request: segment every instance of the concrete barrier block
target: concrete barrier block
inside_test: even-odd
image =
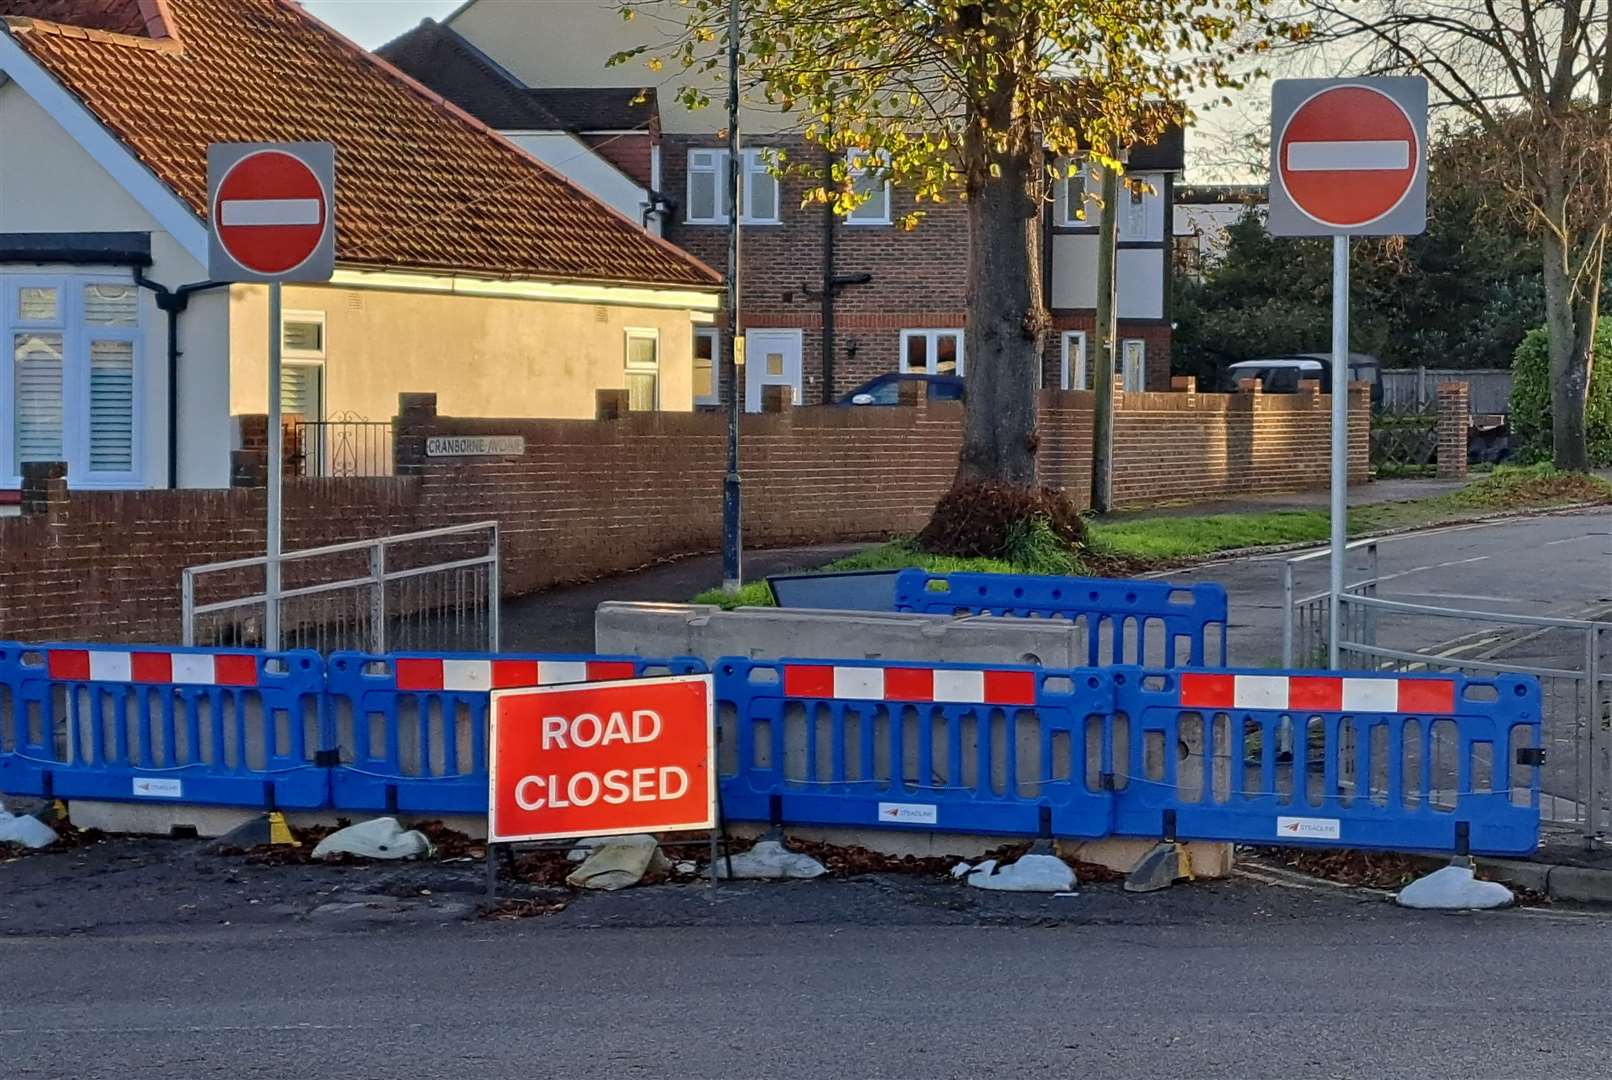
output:
[[[1065,619],[1020,619],[991,616],[954,617],[945,615],[765,608],[743,608],[727,612],[708,605],[647,604],[615,601],[602,603],[596,611],[596,651],[651,656],[693,655],[711,662],[722,656],[743,656],[753,659],[803,658],[897,660],[929,663],[1034,664],[1051,667],[1079,667],[1087,656],[1084,630]]]

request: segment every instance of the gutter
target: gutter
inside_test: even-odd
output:
[[[178,340],[179,315],[187,309],[191,295],[222,287],[227,287],[228,283],[208,280],[184,285],[171,289],[146,277],[139,268],[134,268],[134,280],[137,285],[152,292],[158,308],[168,315],[167,352],[167,409],[168,425],[167,458],[168,488],[178,489],[179,426],[178,421],[178,395],[180,350]]]

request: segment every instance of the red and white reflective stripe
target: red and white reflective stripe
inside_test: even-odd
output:
[[[1035,672],[998,670],[955,670],[905,667],[861,667],[826,665],[785,665],[783,685],[785,696],[794,697],[1000,705],[1034,705],[1036,698]]]
[[[47,655],[47,673],[52,679],[156,685],[189,685],[255,687],[259,685],[257,657],[250,655],[66,649],[52,649]]]
[[[570,661],[548,660],[459,660],[440,658],[401,658],[395,661],[395,681],[397,690],[414,691],[485,692],[491,690],[635,678],[635,665],[630,661],[580,660]]]
[[[1368,677],[1259,675],[1197,673],[1180,674],[1180,706],[1191,708],[1287,709],[1305,711],[1335,711],[1394,713],[1452,713],[1455,706],[1455,688],[1452,680]]]

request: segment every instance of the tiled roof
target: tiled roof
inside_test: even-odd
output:
[[[557,118],[566,130],[580,132],[648,130],[658,109],[654,88],[535,88],[529,91],[530,96]]]
[[[0,12],[19,45],[69,90],[201,217],[206,197],[206,147],[210,142],[331,141],[337,148],[338,260],[349,266],[470,273],[490,276],[710,287],[720,280],[708,267],[637,226],[380,60],[366,53],[284,0],[0,0]],[[46,21],[91,13],[104,22],[130,5],[143,16],[140,35]]]
[[[536,101],[520,82],[456,32],[428,18],[418,26],[376,50],[376,54],[492,128],[502,131],[566,131],[559,120]]]

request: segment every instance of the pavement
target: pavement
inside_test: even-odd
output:
[[[884,874],[788,884],[669,885],[573,898],[556,914],[508,922],[474,918],[479,863],[273,868],[204,853],[196,842],[146,840],[0,862],[0,965],[11,993],[0,1013],[0,1072],[10,1080],[169,1080],[180,1077],[366,1078],[687,1077],[701,1078],[1190,1076],[1197,1078],[1473,1077],[1548,1078],[1605,1073],[1606,948],[1612,915],[1564,907],[1454,916],[1399,910],[1371,891],[1238,879],[1135,897],[1108,885],[1084,885],[1076,897],[985,894],[936,875]]]
[[[505,602],[500,613],[500,638],[504,652],[591,652],[594,644],[594,611],[603,600],[662,602],[686,602],[702,591],[722,584],[722,555],[704,554],[658,564],[633,573],[579,585],[560,587]],[[744,552],[745,580],[755,580],[773,574],[810,570],[865,549],[870,544],[823,545]]]

